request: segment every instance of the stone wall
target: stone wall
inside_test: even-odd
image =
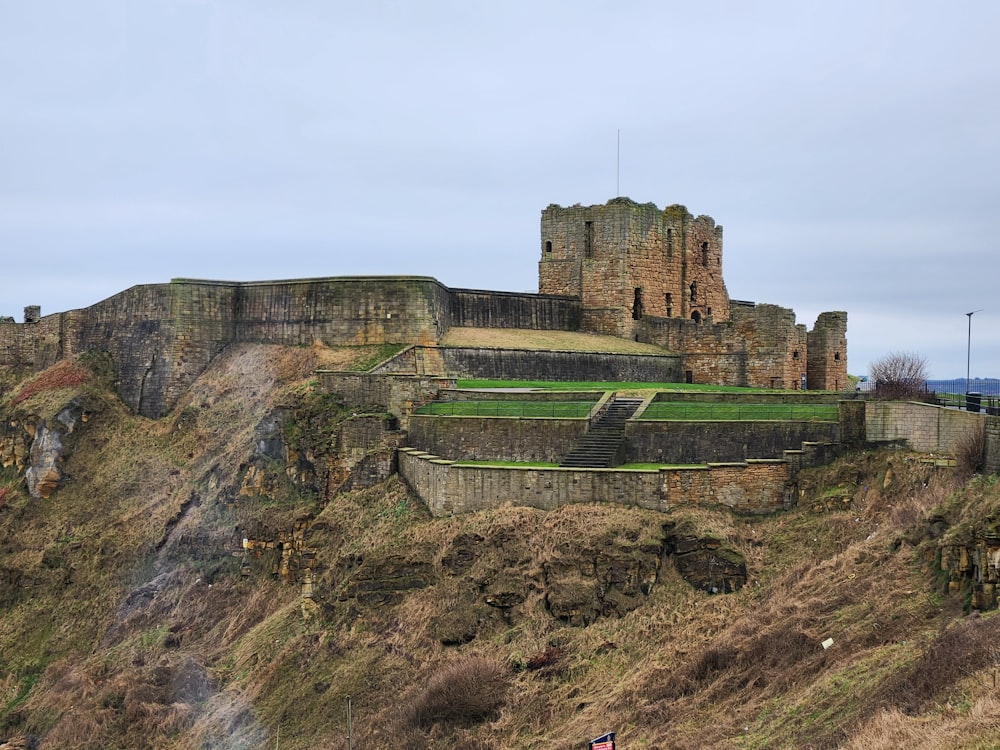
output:
[[[579,298],[573,297],[458,289],[452,289],[450,293],[451,315],[451,325],[458,327],[506,328],[522,329],[574,331],[580,329],[581,307]]]
[[[639,204],[627,198],[616,198],[603,205],[561,207],[553,204],[541,213],[541,256],[539,264],[539,292],[580,297],[583,308],[583,328],[592,331],[631,338],[633,322],[645,316],[728,319],[729,301],[722,275],[722,229],[708,216],[693,217],[684,206],[674,205],[661,211],[653,203]]]
[[[346,277],[335,278],[239,283],[236,301],[236,340],[244,342],[258,342],[288,345],[308,345],[319,340],[327,344],[354,345],[393,343],[435,343],[451,325],[450,291],[431,277]]]
[[[839,390],[847,387],[847,344],[846,337],[847,313],[842,311],[820,313],[814,326],[808,335],[808,387],[812,389]]]
[[[664,511],[683,504],[722,505],[742,513],[764,513],[786,508],[791,500],[788,464],[782,461],[759,461],[736,465],[716,465],[647,471],[627,471],[600,469],[546,469],[511,467],[462,466],[415,449],[405,448],[399,451],[399,471],[408,484],[425,502],[433,515],[442,516],[496,508],[506,504],[550,510],[571,503],[613,503]]]
[[[1000,417],[994,416],[987,416],[983,419],[985,424],[984,431],[985,444],[984,451],[984,464],[983,469],[985,473],[990,474],[1000,473]]]
[[[676,318],[645,317],[635,324],[635,339],[681,353],[681,367],[688,382],[782,389],[800,389],[803,376],[808,375],[809,336],[813,335],[819,349],[815,357],[825,366],[815,365],[813,379],[808,379],[807,387],[811,389],[843,388],[846,384],[846,313],[824,313],[819,317],[816,334],[809,334],[804,325],[796,324],[793,310],[773,305],[743,303],[731,307],[731,320],[720,322],[707,318],[699,322]]]
[[[381,408],[398,417],[403,428],[407,428],[410,415],[416,406],[434,400],[442,388],[454,386],[454,382],[436,378],[402,375],[375,375],[367,373],[358,373],[327,371],[317,371],[317,376],[326,392],[338,395],[346,407],[365,409],[376,407]]]
[[[629,381],[674,382],[680,377],[679,358],[671,355],[623,354],[535,350],[522,350],[478,348],[440,347],[439,351],[447,375],[454,378],[529,380],[625,382]]]
[[[481,460],[559,463],[573,444],[587,431],[587,419],[530,418],[526,419],[499,417],[441,417],[429,415],[413,415],[409,418],[407,443],[410,447],[454,460]]]
[[[841,437],[840,424],[835,422],[783,421],[753,421],[695,422],[640,420],[626,422],[625,463],[692,464],[710,462],[740,462],[750,459],[781,459],[785,450],[797,448],[804,442],[839,443]]]
[[[915,451],[953,455],[963,440],[983,423],[984,415],[914,402],[872,401],[866,403],[865,416],[866,439],[870,443],[897,443]]]

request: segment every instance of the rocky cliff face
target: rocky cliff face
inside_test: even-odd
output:
[[[918,746],[936,726],[948,731],[940,746],[986,746],[1000,743],[991,679],[997,617],[962,619],[963,600],[935,575],[935,554],[959,561],[956,571],[977,569],[971,550],[983,539],[980,569],[991,564],[989,519],[999,517],[996,484],[982,478],[956,494],[947,469],[894,452],[860,452],[800,475],[797,509],[747,519],[700,507],[664,513],[594,504],[569,506],[550,512],[508,506],[462,517],[433,518],[392,471],[391,455],[400,435],[387,414],[349,412],[309,382],[320,353],[303,347],[228,349],[163,420],[143,419],[95,383],[38,391],[11,408],[8,390],[0,432],[0,704],[0,744],[37,748],[315,748],[342,744],[350,696],[355,747],[421,750],[568,747],[613,728],[630,744],[649,748],[770,747],[856,748]],[[26,474],[31,466],[60,472],[47,499],[29,494]]]

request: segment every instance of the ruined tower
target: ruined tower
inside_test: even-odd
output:
[[[635,322],[645,317],[682,318],[697,321],[727,321],[730,316],[730,305],[722,274],[722,229],[710,216],[693,217],[684,206],[674,205],[660,211],[653,203],[639,204],[627,198],[616,198],[603,205],[562,207],[552,204],[541,213],[541,258],[539,264],[539,293],[576,296],[582,300],[582,329],[629,338],[634,336]]]

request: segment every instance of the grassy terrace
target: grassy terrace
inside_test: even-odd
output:
[[[485,400],[463,401],[443,401],[426,404],[416,410],[415,414],[453,416],[514,417],[586,418],[598,399],[589,401],[503,401]]]
[[[641,390],[670,391],[684,390],[720,392],[777,392],[760,389],[752,389],[744,387],[677,383],[573,381],[565,382],[543,381],[521,381],[470,379],[461,379],[456,381],[456,387],[460,389],[511,389],[516,388],[559,391],[637,391]]]
[[[747,421],[782,420],[838,421],[838,406],[834,404],[738,404],[686,402],[682,403],[664,402],[654,402],[640,415],[640,419],[657,420],[700,421]]]
[[[456,466],[503,467],[526,468],[559,468],[558,464],[549,462],[529,461],[476,460],[460,460],[453,463]],[[707,464],[665,464],[644,462],[646,463],[629,463],[611,467],[615,471],[658,471],[662,469],[679,469],[702,468]]]

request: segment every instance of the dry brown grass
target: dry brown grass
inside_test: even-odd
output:
[[[479,656],[468,656],[443,666],[428,678],[426,684],[416,690],[403,704],[401,722],[405,731],[416,729],[428,729],[439,723],[462,726],[478,723],[494,717],[503,705],[509,685],[509,677],[503,666],[491,659]]]
[[[985,452],[985,428],[983,423],[979,422],[959,440],[955,448],[956,471],[960,479],[965,480],[980,472],[983,468]]]
[[[371,489],[337,495],[327,506],[224,503],[253,447],[253,429],[268,411],[309,390],[312,367],[342,356],[319,347],[290,349],[233,347],[194,385],[175,417],[153,422],[109,408],[87,424],[77,455],[66,464],[73,478],[48,504],[31,503],[14,490],[0,511],[0,567],[24,570],[36,583],[16,589],[25,598],[0,617],[0,688],[11,692],[41,674],[14,717],[51,747],[266,748],[301,750],[343,743],[347,695],[353,696],[355,747],[481,750],[501,746],[531,750],[579,747],[582,739],[616,728],[623,745],[648,748],[990,747],[977,737],[996,738],[997,704],[987,697],[990,664],[981,644],[997,640],[991,616],[942,628],[960,613],[960,603],[940,599],[925,561],[926,520],[937,505],[953,496],[949,519],[971,526],[1000,506],[995,485],[978,479],[959,497],[941,477],[955,477],[901,455],[870,452],[800,475],[801,505],[789,513],[749,520],[703,507],[665,514],[610,506],[571,506],[550,512],[510,507],[462,517],[433,520],[397,478]],[[596,590],[607,550],[643,558],[662,544],[665,525],[715,538],[747,558],[749,584],[735,595],[711,596],[690,588],[667,558],[659,558],[647,598],[625,615],[604,614],[586,627],[569,627],[546,610],[546,587],[559,564],[573,583]],[[275,527],[315,511],[307,543],[316,547],[317,606],[304,621],[296,584],[270,578],[270,566],[256,562],[244,579],[228,545],[244,521]],[[385,604],[367,605],[348,595],[353,570],[400,558],[429,565],[440,574]],[[484,601],[495,592],[518,592],[524,600],[504,609]],[[456,538],[471,559],[458,560]],[[200,500],[180,513],[194,491]],[[442,644],[441,632],[458,636]]]
[[[912,716],[898,709],[884,709],[879,711],[853,732],[850,738],[843,746],[844,750],[897,750],[902,747],[911,750],[953,750],[957,748],[988,750],[1000,746],[1000,699],[991,694],[977,698],[968,708],[958,709],[950,706],[935,714]]]
[[[512,329],[496,329],[451,327],[440,342],[440,346],[465,347],[484,347],[537,350],[600,352],[626,354],[630,353],[649,354],[665,354],[666,350],[654,345],[635,342],[617,337],[573,332]]]
[[[10,407],[14,407],[34,396],[43,392],[76,387],[87,381],[89,374],[86,368],[72,360],[61,360],[32,378],[28,382],[21,386],[11,400]]]

